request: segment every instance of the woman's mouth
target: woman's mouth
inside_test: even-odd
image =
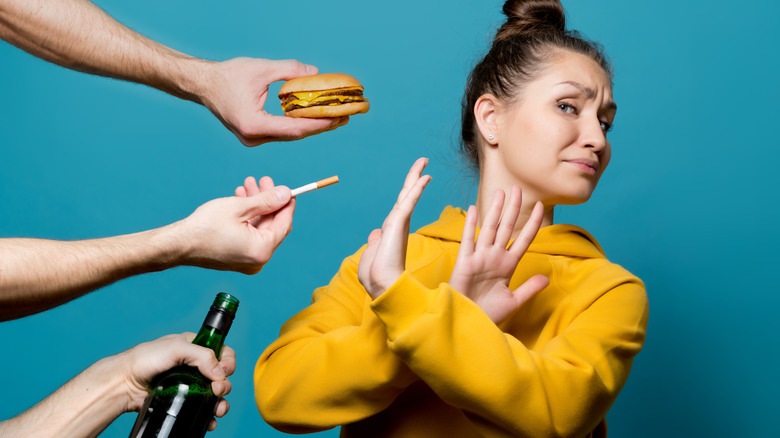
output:
[[[566,160],[567,163],[577,168],[583,172],[589,175],[596,175],[599,167],[599,163],[597,161],[588,159],[574,159],[572,160]]]

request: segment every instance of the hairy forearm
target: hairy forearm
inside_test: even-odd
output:
[[[30,409],[11,419],[0,423],[0,436],[25,436],[45,438],[50,437],[94,437],[100,434],[113,420],[126,411],[126,393],[122,391],[127,386],[119,373],[115,372],[117,365],[115,357],[110,357],[96,363]]]
[[[71,69],[127,80],[148,85],[182,98],[197,101],[202,81],[203,67],[210,63],[176,51],[141,35],[116,21],[97,6],[86,0],[0,0],[0,38],[38,57]]]
[[[67,242],[37,239],[16,238],[0,239],[0,320],[8,320],[36,313],[62,304],[98,288],[133,275],[162,270],[177,265],[185,252],[187,242],[179,238],[172,232],[179,224],[174,224],[166,227],[134,234],[100,239]]]

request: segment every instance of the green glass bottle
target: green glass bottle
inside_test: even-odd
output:
[[[203,376],[196,368],[184,365],[176,367],[157,376],[152,383],[152,389],[139,414],[129,438],[147,438],[204,437],[212,420],[219,397],[214,396],[211,387],[211,381]],[[235,316],[238,305],[238,299],[226,293],[218,293],[200,329],[192,343],[212,349],[220,359],[224,340]]]

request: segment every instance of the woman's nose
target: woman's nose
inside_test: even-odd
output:
[[[597,153],[601,152],[607,146],[606,134],[602,127],[602,122],[596,118],[595,124],[593,121],[588,121],[587,123],[583,123],[581,139],[583,145]]]

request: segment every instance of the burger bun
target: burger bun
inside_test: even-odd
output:
[[[285,113],[286,116],[297,118],[322,118],[341,117],[368,112],[370,105],[368,101],[364,101],[362,102],[354,102],[336,105],[322,106],[314,106],[306,108],[298,108]]]

